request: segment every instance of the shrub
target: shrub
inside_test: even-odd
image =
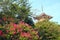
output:
[[[44,22],[38,22],[34,25],[37,27],[34,28],[38,29],[38,33],[40,40],[57,40],[60,36],[60,26],[54,22],[46,21],[42,21]]]
[[[16,24],[12,22],[9,23],[11,24],[8,24],[2,27],[4,29],[0,30],[0,34],[3,39],[10,40],[38,40],[39,36],[38,37],[38,32],[34,30],[31,26],[26,23],[25,23],[22,21],[21,21],[17,24]],[[6,29],[3,31],[1,30]],[[5,31],[7,32],[4,32]],[[2,35],[2,33],[3,33],[3,34]]]

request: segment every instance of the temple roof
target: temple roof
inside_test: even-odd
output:
[[[53,17],[51,16],[50,16],[44,13],[42,13],[38,16],[37,16],[33,18],[39,20],[43,18],[46,19],[51,19]]]

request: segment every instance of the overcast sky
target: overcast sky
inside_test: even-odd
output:
[[[38,12],[35,14],[41,14],[42,9],[41,6],[42,4],[43,6],[43,11],[47,14],[52,16],[54,17],[50,20],[60,23],[60,0],[30,0],[30,2],[33,10],[34,8],[34,10],[37,9],[36,11]]]

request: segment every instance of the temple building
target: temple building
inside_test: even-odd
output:
[[[53,17],[51,16],[50,16],[44,13],[42,13],[38,16],[34,17],[34,19],[37,19],[39,21],[49,20]]]

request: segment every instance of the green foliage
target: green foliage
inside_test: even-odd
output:
[[[13,21],[13,22],[18,23],[20,20],[26,21],[26,18],[29,19],[29,20],[27,20],[27,21],[29,21],[29,23],[28,23],[29,25],[33,25],[33,21],[31,20],[31,23],[30,22],[29,20],[31,19],[28,16],[30,16],[31,15],[30,8],[32,8],[30,7],[29,0],[6,0],[1,2],[0,6],[2,6],[0,7],[3,10],[0,12],[0,19],[3,20],[3,22],[1,22],[2,25],[5,24],[5,23],[8,24],[10,21]],[[5,18],[4,19],[6,18],[6,20],[5,21],[2,19],[4,15]],[[14,19],[15,21],[8,19],[11,18]],[[32,23],[32,24],[31,23]]]
[[[60,36],[60,26],[54,22],[46,21],[42,21],[44,22],[38,22],[34,25],[36,25],[36,29],[38,29],[39,33],[38,31],[38,35],[39,35],[41,40],[57,40]]]
[[[34,28],[35,26],[33,21],[32,18],[27,17],[24,21],[26,23],[30,25]]]
[[[30,13],[30,3],[29,5],[28,0],[6,0],[4,1],[0,4],[2,8],[2,10],[4,11],[0,12],[2,16],[3,14],[6,15],[8,18],[8,16],[12,17],[16,17],[16,15],[20,16],[20,19],[23,20],[27,17],[28,17],[28,16]],[[14,4],[14,2],[15,2],[15,3]]]

